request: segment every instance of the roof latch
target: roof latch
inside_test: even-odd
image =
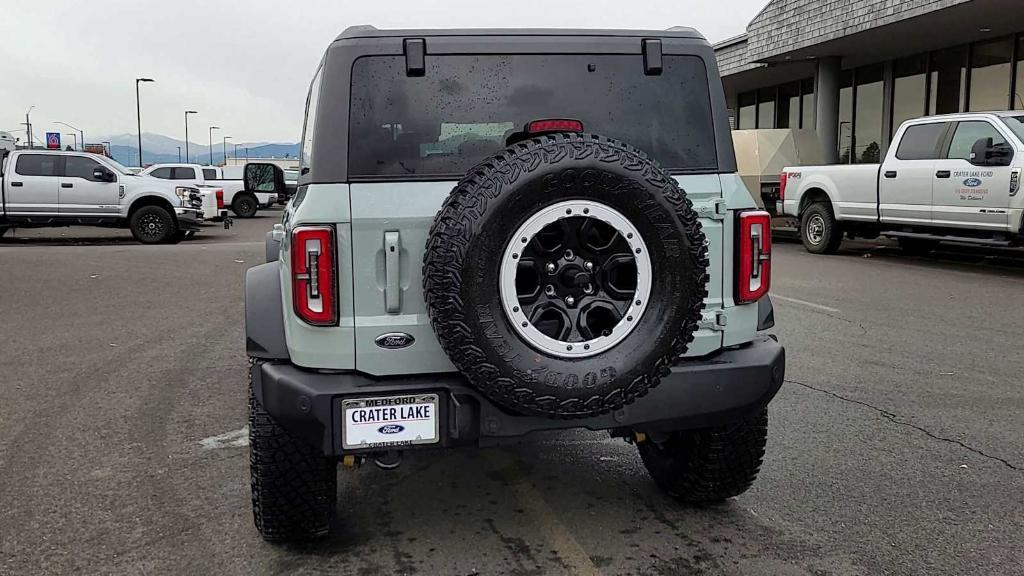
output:
[[[421,77],[425,75],[425,40],[422,38],[408,38],[403,40],[403,46],[406,64],[406,75],[412,77]]]
[[[661,40],[655,39],[644,39],[642,42],[642,49],[645,75],[661,75],[663,69],[662,56],[662,44]]]

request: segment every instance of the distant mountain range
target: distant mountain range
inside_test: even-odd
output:
[[[114,159],[127,166],[138,166],[161,163],[172,163],[179,162],[179,146],[180,148],[180,161],[186,162],[185,154],[186,148],[184,141],[153,133],[143,133],[143,163],[138,160],[138,139],[136,134],[122,134],[103,137],[93,141],[100,142],[110,142],[110,152]],[[237,149],[239,157],[246,157],[246,148],[250,158],[294,158],[298,156],[299,144],[258,142],[254,143],[239,143]],[[193,162],[204,164],[211,163],[210,146],[189,142],[188,152]],[[212,164],[223,163],[222,145],[215,140],[213,147]],[[227,146],[227,157],[234,157],[235,145],[229,140]]]

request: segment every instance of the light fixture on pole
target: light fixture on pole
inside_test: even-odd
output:
[[[190,110],[184,112],[185,122],[185,157],[186,163],[190,162],[189,146],[188,131],[188,118],[189,114],[198,114],[198,112]]]
[[[139,86],[140,82],[154,82],[154,80],[149,78],[136,78],[136,90],[137,112],[138,145],[138,162],[140,167],[144,166],[142,154],[142,142],[141,119],[141,112],[139,92]],[[108,148],[108,155],[109,153],[109,146]]]
[[[84,132],[78,128],[64,122],[57,121],[55,123],[63,125],[79,132],[80,139],[79,140],[81,144],[82,149],[84,149],[85,143]]]
[[[212,153],[213,155],[212,142],[212,131],[221,129],[217,126],[210,126],[209,129],[209,164],[213,166],[213,158]]]
[[[222,140],[222,163],[225,167],[227,165],[226,146],[226,140],[233,138],[230,136],[224,136]]]

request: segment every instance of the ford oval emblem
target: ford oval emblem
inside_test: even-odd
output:
[[[385,425],[378,428],[379,433],[388,435],[400,433],[405,430],[404,426],[396,424],[388,424],[390,425]]]
[[[405,333],[396,332],[383,334],[377,337],[374,342],[379,347],[384,349],[393,350],[406,348],[412,345],[416,341],[412,335]]]
[[[971,177],[973,178],[968,178],[963,181],[964,186],[972,188],[980,186],[982,183],[982,179]]]

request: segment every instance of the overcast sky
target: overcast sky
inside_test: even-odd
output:
[[[451,0],[444,2],[384,0],[285,0],[211,1],[189,0],[4,0],[0,13],[0,131],[22,130],[27,108],[35,105],[31,118],[37,138],[47,131],[71,132],[54,122],[62,121],[83,129],[89,143],[101,136],[136,132],[134,78],[151,76],[157,83],[142,85],[142,130],[183,139],[183,111],[190,108],[201,113],[190,118],[190,141],[206,142],[207,126],[216,125],[236,142],[294,142],[299,139],[306,92],[316,66],[330,41],[349,25],[372,24],[379,28],[496,27],[666,28],[675,25],[694,26],[713,42],[739,34],[768,0],[518,0],[514,2]]]

